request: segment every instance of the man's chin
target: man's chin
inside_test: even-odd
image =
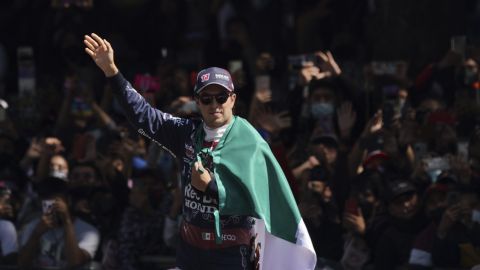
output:
[[[207,126],[214,128],[217,128],[223,126],[225,121],[224,122],[223,118],[216,118],[214,119],[209,120],[211,121],[206,122]]]

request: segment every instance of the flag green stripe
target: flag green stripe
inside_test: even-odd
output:
[[[301,217],[287,181],[280,167],[268,145],[253,127],[245,120],[236,116],[213,152],[212,152],[216,178],[219,192],[219,207],[220,215],[248,215],[263,219],[267,230],[272,234],[285,240],[295,243],[295,236]]]

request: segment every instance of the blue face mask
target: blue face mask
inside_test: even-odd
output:
[[[334,111],[334,108],[333,104],[324,102],[317,102],[311,104],[311,113],[313,117],[317,119],[332,115]]]

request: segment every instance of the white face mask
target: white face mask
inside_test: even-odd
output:
[[[64,180],[68,179],[67,178],[67,173],[66,171],[58,170],[51,170],[50,172],[50,176],[54,177]]]

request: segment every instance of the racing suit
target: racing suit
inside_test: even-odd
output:
[[[218,207],[218,194],[215,179],[210,182],[205,192],[200,191],[191,185],[191,172],[193,163],[196,159],[195,134],[196,129],[202,128],[202,121],[179,118],[154,108],[135,90],[120,72],[119,73],[113,77],[109,78],[115,96],[130,123],[136,128],[138,132],[173,155],[181,162],[181,179],[183,204],[182,223],[180,227],[180,241],[177,253],[177,265],[181,270],[198,269],[252,269],[251,255],[253,236],[254,218],[247,216],[220,216],[222,244],[217,244],[215,240],[214,219],[213,213]],[[209,171],[214,171],[211,164],[206,167]]]

